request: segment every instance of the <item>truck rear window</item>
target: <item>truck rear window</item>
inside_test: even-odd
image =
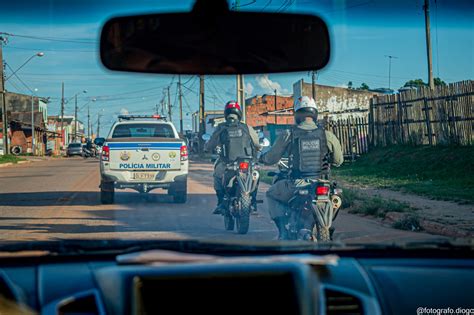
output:
[[[116,126],[113,132],[112,138],[126,138],[130,137],[135,138],[147,138],[151,137],[174,138],[175,136],[173,130],[171,126],[167,124],[138,124],[121,124]]]

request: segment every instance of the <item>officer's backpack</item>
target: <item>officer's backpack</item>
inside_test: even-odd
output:
[[[291,131],[291,140],[289,154],[289,166],[291,170],[292,177],[306,177],[319,176],[327,174],[327,158],[329,150],[328,148],[326,136],[324,128],[318,128],[311,130],[305,130],[295,127]]]
[[[220,141],[222,145],[221,158],[226,162],[232,162],[240,158],[253,158],[255,155],[255,149],[250,135],[248,126],[239,122],[226,122],[220,135]]]

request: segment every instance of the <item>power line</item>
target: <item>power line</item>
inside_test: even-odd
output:
[[[234,10],[239,8],[248,6],[253,4],[256,3],[256,0],[252,0],[251,2],[244,4],[236,6],[233,7]]]
[[[86,44],[96,44],[97,42],[98,41],[87,39],[76,39],[74,40],[65,38],[53,37],[45,37],[26,35],[14,34],[10,33],[0,32],[0,34],[3,34],[9,36],[22,38],[48,41],[63,42],[71,43]]]
[[[280,12],[280,11],[284,6],[285,8],[285,5],[291,0],[284,0],[283,4],[274,12]]]
[[[214,83],[214,79],[211,77],[209,77],[210,86],[212,87],[217,96],[221,102],[225,103],[225,100],[221,97],[218,89]]]
[[[24,85],[32,94],[35,94],[35,92],[20,78],[14,71],[9,64],[5,62],[5,64],[10,70],[11,72],[12,70],[12,74],[16,77],[18,81]]]
[[[10,49],[22,50],[31,51],[36,51],[41,50],[39,51],[56,52],[60,52],[79,53],[94,53],[99,52],[96,50],[76,50],[70,49],[72,50],[58,49],[44,49],[46,48],[39,49],[31,48],[21,47],[9,45],[5,47],[7,47]]]
[[[262,12],[271,4],[272,0],[269,0],[266,4],[261,11]]]

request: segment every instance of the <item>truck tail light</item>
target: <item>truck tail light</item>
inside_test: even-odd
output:
[[[319,196],[325,196],[329,194],[329,187],[327,186],[317,186],[316,189],[316,195]]]
[[[110,155],[110,150],[109,146],[103,146],[102,148],[102,152],[101,157],[102,155],[102,161],[109,161]]]
[[[188,160],[188,152],[187,147],[186,145],[182,145],[180,149],[180,153],[181,161],[184,161]]]

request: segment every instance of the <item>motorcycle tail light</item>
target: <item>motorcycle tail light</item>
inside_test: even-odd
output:
[[[102,160],[105,161],[109,161],[110,154],[110,150],[109,146],[103,146],[102,151]]]
[[[182,147],[181,145],[180,152],[180,157],[181,161],[186,161],[188,158],[188,153],[187,146],[183,145]]]
[[[329,187],[327,186],[317,186],[316,189],[316,195],[320,196],[324,195],[328,195],[329,193]]]
[[[249,168],[249,163],[247,162],[240,162],[239,167],[239,169],[243,171],[247,171]]]

